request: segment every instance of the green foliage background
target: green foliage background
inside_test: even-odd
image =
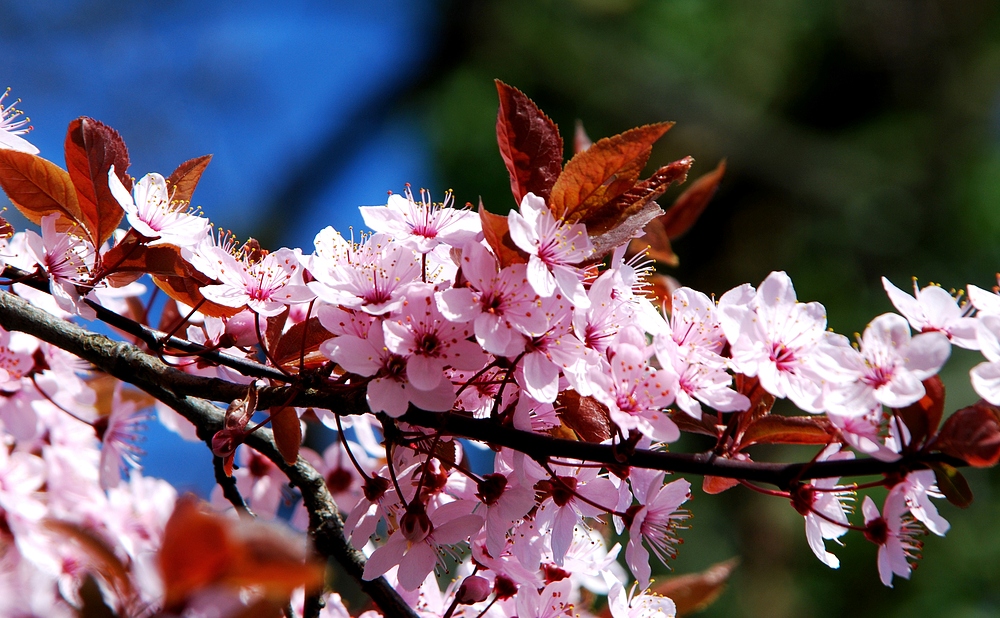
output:
[[[694,229],[675,246],[682,263],[672,274],[685,284],[718,294],[742,282],[759,283],[772,269],[790,272],[801,300],[820,300],[828,309],[831,327],[845,334],[863,330],[868,319],[892,309],[881,288],[882,274],[905,289],[913,276],[952,288],[993,285],[1000,261],[1000,25],[997,3],[887,0],[837,2],[708,0],[512,0],[450,4],[437,67],[406,105],[421,116],[435,146],[438,177],[455,190],[458,202],[482,200],[493,210],[514,206],[493,133],[497,103],[492,79],[499,78],[523,90],[558,123],[570,148],[574,122],[580,118],[593,139],[653,121],[678,122],[656,148],[649,169],[690,153],[697,161],[692,178],[711,170],[722,157],[729,166],[719,194]],[[847,535],[838,572],[817,562],[806,545],[802,520],[785,502],[737,488],[716,497],[695,491],[692,522],[674,569],[689,573],[736,554],[743,559],[728,591],[704,616],[957,616],[1000,615],[1000,539],[994,524],[1000,514],[1000,474],[973,472],[968,475],[978,500],[967,512],[943,503],[941,509],[954,527],[945,539],[927,537],[923,560],[910,581],[885,589],[878,580],[874,547],[857,533]],[[951,410],[974,401],[966,372],[980,357],[958,350],[945,376]],[[809,458],[809,452],[757,451],[759,457]]]

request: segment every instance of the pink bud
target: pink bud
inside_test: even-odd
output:
[[[225,333],[229,339],[233,341],[235,346],[250,346],[258,343],[258,335],[256,331],[256,321],[255,314],[249,310],[245,310],[226,320]]]
[[[224,429],[217,432],[212,439],[212,448],[213,454],[224,459],[233,455],[240,442],[237,438],[237,434],[231,430]]]
[[[484,578],[476,575],[471,575],[464,579],[455,596],[459,604],[471,604],[482,602],[489,596],[492,587],[488,581]]]

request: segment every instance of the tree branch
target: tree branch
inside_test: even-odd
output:
[[[908,455],[892,463],[871,458],[786,464],[743,461],[721,458],[711,453],[676,453],[638,449],[628,454],[613,446],[563,439],[506,427],[491,419],[476,419],[461,413],[441,414],[412,408],[400,420],[414,425],[521,451],[538,460],[556,457],[616,465],[625,465],[666,471],[737,479],[770,484],[785,489],[792,481],[824,478],[866,476],[924,468],[934,462],[944,462],[957,467],[967,466],[964,461],[938,453]],[[173,396],[192,395],[211,400],[228,402],[245,395],[245,387],[222,380],[190,375],[171,367],[128,343],[117,342],[50,315],[7,292],[0,294],[0,327],[26,332],[83,358],[111,375],[144,389],[151,384],[170,391]],[[260,390],[260,408],[278,404],[336,410],[336,414],[359,414],[368,412],[362,385],[329,385],[333,392],[322,389],[304,389],[290,399],[290,390],[298,386],[267,387]]]

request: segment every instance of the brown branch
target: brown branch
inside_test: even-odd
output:
[[[744,461],[722,458],[712,453],[676,453],[638,449],[625,453],[613,446],[563,439],[506,427],[491,419],[475,419],[463,413],[440,414],[411,408],[400,420],[419,426],[520,451],[542,461],[555,457],[618,465],[626,465],[672,472],[714,476],[765,483],[785,489],[794,481],[822,478],[866,476],[926,468],[932,462],[945,462],[957,467],[966,466],[966,462],[938,453],[920,453],[908,455],[892,463],[871,458],[786,464]],[[47,314],[14,295],[3,292],[0,296],[0,327],[29,333],[80,357],[117,378],[145,389],[144,384],[154,384],[170,390],[176,396],[192,395],[205,399],[228,402],[245,395],[245,387],[222,380],[190,375],[169,366],[128,343],[114,341]],[[359,414],[368,412],[362,385],[330,385],[322,389],[306,389],[289,400],[289,387],[267,387],[260,390],[261,407],[279,404],[335,410],[339,414]]]

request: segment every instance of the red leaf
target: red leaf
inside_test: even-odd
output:
[[[84,224],[95,244],[99,245],[111,236],[125,214],[120,205],[110,192],[108,176],[110,167],[114,165],[116,175],[127,190],[131,191],[132,181],[127,172],[130,163],[127,149],[123,140],[117,131],[92,118],[82,117],[70,122],[65,142],[65,153],[68,172],[75,187]]]
[[[705,476],[703,479],[702,488],[703,492],[710,495],[717,495],[739,484],[738,480],[730,478],[711,476]]]
[[[680,195],[671,207],[660,219],[667,236],[672,240],[681,236],[694,224],[704,210],[716,191],[726,168],[726,163],[723,159],[714,171],[700,177],[686,190]]]
[[[271,424],[275,443],[285,462],[290,466],[295,464],[302,441],[301,425],[294,407],[271,408]]]
[[[312,591],[323,584],[325,562],[306,558],[305,543],[281,528],[254,520],[236,520],[213,513],[191,496],[179,498],[165,528],[158,559],[165,597],[165,610],[178,609],[193,593],[215,586],[226,586],[232,589],[253,586],[263,597],[284,602],[295,588],[303,586]]]
[[[609,413],[605,407],[592,397],[581,397],[576,391],[568,390],[560,394],[556,402],[556,409],[563,424],[574,432],[581,441],[597,443],[610,439],[611,435],[611,422]]]
[[[524,195],[531,192],[547,201],[553,186],[562,171],[563,143],[556,126],[530,99],[519,90],[496,79],[496,84],[500,101],[496,127],[499,149],[511,179],[511,189],[516,202],[520,204]]]
[[[910,432],[910,450],[918,450],[928,438],[936,432],[943,414],[945,398],[945,391],[943,383],[939,376],[935,375],[922,382],[925,388],[925,396],[912,405],[896,410]]]
[[[204,298],[200,291],[201,284],[196,280],[188,277],[178,276],[161,277],[153,276],[153,282],[171,298],[178,302],[194,307],[198,307],[198,311],[207,316],[223,318],[233,317],[244,308],[234,308],[217,304]]]
[[[742,448],[758,443],[779,444],[828,444],[833,436],[831,424],[825,416],[789,416],[767,415],[756,419],[743,434],[740,444]]]
[[[605,211],[606,214],[612,214],[621,218],[606,231],[594,234],[588,224],[587,228],[594,251],[589,259],[594,260],[601,259],[614,251],[617,247],[627,244],[644,227],[663,213],[662,209],[655,201],[648,201],[636,209],[634,204],[625,206],[615,211]],[[603,224],[595,229],[604,228]]]
[[[68,173],[52,163],[34,155],[7,149],[0,149],[0,186],[14,205],[27,219],[36,224],[40,224],[43,217],[52,213],[58,213],[62,215],[56,226],[58,231],[66,231],[77,225],[84,225],[74,185]]]
[[[976,404],[957,411],[946,420],[939,434],[933,442],[932,447],[944,453],[960,459],[975,467],[990,467],[1000,461],[1000,408],[982,400]]]
[[[683,616],[703,610],[713,603],[723,591],[729,578],[739,562],[739,558],[732,558],[711,566],[703,572],[692,574],[669,576],[664,578],[651,587],[651,592],[667,597],[673,600],[676,606],[677,616]]]
[[[581,221],[589,226],[592,218],[611,219],[607,217],[595,217],[601,208],[633,187],[637,180],[651,153],[652,145],[671,127],[673,123],[660,123],[635,128],[613,137],[601,139],[586,150],[577,154],[568,162],[552,188],[549,205],[554,217],[572,222]],[[595,229],[594,232],[601,232],[607,229]]]
[[[166,180],[167,185],[172,194],[171,199],[175,201],[190,202],[194,191],[203,173],[212,159],[212,155],[206,155],[186,161],[178,166]]]
[[[485,238],[496,256],[501,268],[518,263],[528,263],[527,254],[515,245],[510,235],[507,217],[494,214],[486,210],[480,201],[479,212]]]
[[[307,321],[294,324],[279,339],[273,354],[274,361],[280,365],[287,365],[298,367],[300,360],[304,355],[306,367],[318,365],[327,359],[317,352],[321,344],[334,336],[321,325],[318,318],[312,317]]]

